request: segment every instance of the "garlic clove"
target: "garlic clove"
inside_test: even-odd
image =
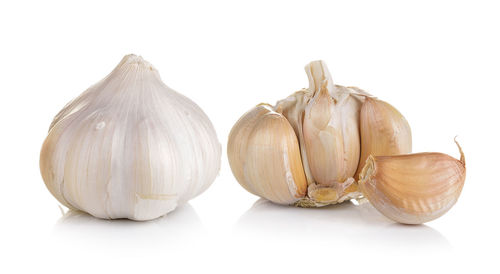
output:
[[[316,183],[321,185],[328,186],[342,185],[344,181],[353,177],[358,165],[360,153],[360,139],[358,125],[360,104],[359,100],[350,94],[348,88],[338,88],[330,84],[331,78],[324,64],[320,60],[310,63],[306,70],[313,82],[311,86],[318,88],[305,109],[303,125],[304,142],[310,169]],[[323,80],[321,87],[317,84]]]
[[[166,214],[208,188],[218,174],[220,164],[221,148],[214,129],[208,117],[195,103],[166,86],[153,66],[139,56],[127,55],[110,74],[67,105],[54,118],[40,154],[40,168],[43,179],[47,187],[56,199],[67,207],[84,211],[96,217],[109,219],[126,218],[134,220],[149,220]]]
[[[371,155],[376,156],[387,156],[411,153],[412,145],[411,129],[407,121],[399,111],[391,105],[375,98],[366,97],[361,107],[360,116],[361,155],[355,178],[359,178],[359,174],[364,166],[367,158]]]
[[[231,129],[228,139],[227,151],[229,164],[234,175],[241,186],[251,193],[260,196],[253,189],[252,182],[247,181],[244,174],[248,148],[246,144],[248,142],[249,134],[251,134],[255,126],[264,115],[269,112],[269,110],[266,104],[260,104],[244,114]]]
[[[227,150],[229,162],[233,173],[237,180],[245,189],[254,194],[279,204],[292,204],[306,195],[307,183],[301,161],[298,141],[293,129],[284,116],[274,111],[270,105],[260,104],[241,117],[231,130],[229,137]]]
[[[360,174],[359,186],[363,194],[375,208],[387,217],[397,222],[407,224],[421,224],[435,219],[446,213],[456,202],[464,185],[466,172],[464,155],[459,145],[455,140],[461,155],[460,161],[448,155],[440,153],[424,153],[390,156],[369,156],[363,169]]]

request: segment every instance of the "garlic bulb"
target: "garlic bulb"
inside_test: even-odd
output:
[[[139,56],[127,55],[109,75],[69,103],[57,114],[52,123],[41,151],[40,162],[41,174],[48,189],[59,202],[70,208],[82,210],[96,217],[108,219],[126,218],[134,220],[150,220],[166,214],[208,188],[218,173],[220,166],[221,149],[211,122],[201,109],[192,101],[166,86],[161,80],[157,70]]]
[[[387,217],[398,222],[408,224],[419,224],[433,220],[443,215],[456,203],[464,184],[466,171],[465,166],[465,157],[459,144],[455,140],[461,155],[460,161],[448,155],[440,153],[424,153],[390,156],[369,156],[367,162],[360,175],[359,186],[363,193],[374,207]]]
[[[361,195],[353,177],[358,167],[360,154],[359,113],[363,99],[368,94],[359,89],[334,85],[329,72],[323,61],[313,61],[305,67],[309,80],[309,88],[297,92],[285,99],[278,102],[273,110],[267,105],[268,110],[293,129],[290,133],[281,129],[282,125],[278,126],[269,124],[266,130],[269,140],[273,139],[276,144],[284,144],[280,139],[288,139],[286,149],[274,149],[272,153],[281,153],[281,158],[298,163],[301,158],[301,166],[293,166],[293,172],[288,173],[278,168],[271,174],[266,168],[274,166],[281,166],[283,160],[276,156],[272,157],[265,156],[266,150],[272,150],[271,147],[258,146],[260,158],[259,165],[251,168],[240,163],[252,153],[257,149],[238,139],[249,140],[256,131],[248,130],[254,127],[254,123],[265,123],[260,116],[256,116],[254,112],[259,106],[248,112],[238,121],[231,131],[228,143],[228,157],[233,173],[241,185],[252,193],[280,204],[294,204],[305,207],[314,207],[341,202]],[[286,189],[293,185],[287,199],[276,199],[276,192],[270,191],[264,191],[262,184],[270,184],[269,189]],[[249,173],[261,174],[260,180],[251,180],[247,177],[242,176],[241,169]],[[289,176],[289,174],[304,174],[307,182],[307,193],[302,193],[302,175]],[[297,149],[291,149],[295,144],[289,134],[293,134],[298,143]],[[233,149],[237,143],[246,148]],[[252,191],[252,187],[262,189],[258,192]]]

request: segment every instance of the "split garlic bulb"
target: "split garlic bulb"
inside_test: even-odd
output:
[[[69,103],[56,115],[50,127],[48,135],[42,147],[40,159],[41,174],[48,189],[59,202],[70,208],[84,211],[96,217],[108,219],[126,218],[134,220],[150,220],[166,214],[201,193],[209,187],[217,175],[220,167],[221,148],[214,129],[208,117],[194,102],[166,86],[153,66],[139,56],[127,55],[109,75]]]
[[[268,116],[254,116],[263,105],[257,106],[245,114],[232,129],[228,141],[228,156],[231,168],[239,183],[252,193],[277,203],[311,207],[333,204],[361,196],[354,178],[355,173],[359,166],[361,146],[359,125],[361,108],[367,93],[357,88],[334,85],[326,64],[322,61],[314,61],[307,65],[305,69],[309,79],[309,88],[301,90],[278,102],[274,108],[269,110],[272,115],[289,126],[285,127],[263,122]],[[276,189],[287,190],[287,199],[276,199]],[[266,135],[265,142],[249,142],[254,136]],[[258,166],[247,159],[254,154],[260,154]],[[267,157],[264,151],[269,151],[282,156]],[[270,167],[275,168],[271,178],[265,170]],[[297,159],[301,160],[301,165],[283,164],[290,161],[300,163]],[[262,184],[269,184],[268,191],[263,191]],[[305,182],[307,185],[307,192],[303,191]],[[261,124],[266,126],[254,127],[254,124]],[[306,182],[303,181],[301,173],[305,175]],[[258,188],[262,191],[251,191]],[[269,142],[272,138],[274,146]],[[296,133],[291,138],[290,133]],[[286,129],[291,127],[293,131]]]

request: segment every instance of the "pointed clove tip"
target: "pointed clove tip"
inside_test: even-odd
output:
[[[458,135],[454,137],[454,141],[456,144],[459,150],[460,156],[460,162],[462,162],[465,167],[465,158],[464,153],[460,145],[457,140]]]

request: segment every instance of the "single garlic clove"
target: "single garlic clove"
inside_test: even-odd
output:
[[[391,105],[375,98],[366,97],[361,107],[360,116],[361,155],[355,178],[359,178],[359,174],[364,166],[369,155],[378,156],[380,155],[387,156],[411,153],[412,145],[411,129],[407,121],[400,112]]]
[[[109,219],[126,218],[136,220],[149,220],[166,214],[208,188],[219,172],[221,149],[214,129],[210,121],[203,111],[192,101],[166,86],[162,81],[157,70],[139,56],[127,55],[107,77],[90,88],[63,108],[55,117],[50,127],[48,135],[42,147],[40,158],[40,168],[43,179],[48,189],[58,201],[70,208],[78,209],[97,217]]]
[[[227,150],[229,162],[233,173],[237,180],[245,189],[254,194],[279,204],[292,204],[306,195],[307,183],[301,161],[298,142],[294,130],[283,115],[274,111],[270,105],[260,104],[241,117],[231,130],[229,137]]]
[[[325,186],[342,186],[345,181],[353,177],[357,169],[360,153],[360,139],[358,125],[360,104],[359,100],[350,94],[349,89],[331,85],[331,77],[322,61],[314,61],[306,67],[312,87],[316,88],[314,96],[309,102],[305,110],[303,125],[304,142],[310,169],[316,183]]]
[[[466,172],[464,155],[458,143],[457,143],[461,156],[460,161],[448,155],[440,153],[424,153],[390,156],[369,156],[363,169],[360,174],[359,186],[363,194],[377,210],[389,218],[397,222],[407,224],[421,224],[435,219],[443,215],[456,203],[464,184]]]

